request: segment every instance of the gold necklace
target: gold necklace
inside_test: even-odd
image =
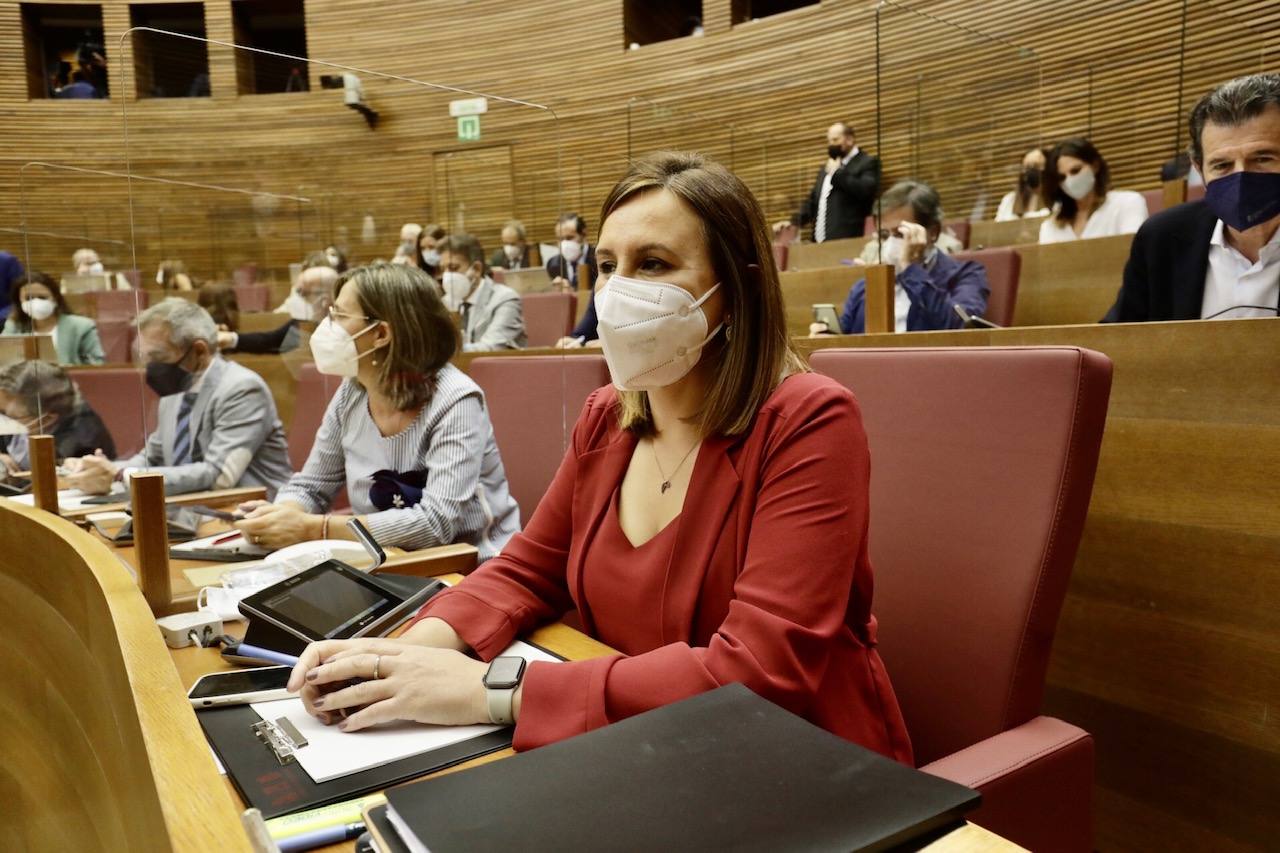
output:
[[[671,488],[671,481],[679,471],[685,462],[689,457],[700,445],[702,439],[698,439],[682,458],[670,476],[666,475],[663,469],[656,450],[656,442],[651,440],[651,448],[655,462],[663,479],[660,488],[660,493],[663,494]]]

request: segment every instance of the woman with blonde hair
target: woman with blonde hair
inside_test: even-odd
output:
[[[831,379],[808,373],[790,343],[768,228],[750,189],[723,167],[696,154],[662,153],[635,162],[604,203],[597,249],[601,276],[596,293],[600,335],[613,384],[589,396],[556,477],[524,532],[514,537],[501,555],[431,601],[400,640],[323,641],[308,647],[290,679],[312,712],[322,719],[350,731],[398,718],[441,724],[515,721],[515,748],[535,748],[734,681],[846,739],[909,763],[912,751],[896,698],[875,647],[871,568],[867,548],[869,452],[853,394]],[[587,632],[619,653],[591,660],[521,666],[499,656],[513,639],[576,608]],[[501,682],[485,662],[496,659]],[[352,688],[350,678],[374,679]]]

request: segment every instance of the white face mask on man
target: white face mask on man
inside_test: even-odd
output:
[[[286,310],[293,319],[308,322],[317,322],[320,318],[320,314],[317,310],[315,303],[296,291],[291,291],[284,304]]]
[[[613,383],[620,390],[640,391],[666,387],[685,377],[699,360],[702,349],[723,327],[723,322],[708,334],[708,322],[701,305],[720,287],[718,283],[697,300],[684,288],[671,284],[628,278],[614,274],[594,294],[599,336]]]
[[[560,250],[562,255],[568,263],[576,263],[583,255],[584,248],[582,243],[573,239],[565,239],[560,241]]]
[[[461,309],[464,301],[470,294],[473,288],[473,281],[468,275],[462,272],[449,270],[444,272],[441,277],[441,285],[443,293],[443,300],[446,306],[450,311],[457,312]]]
[[[377,350],[371,349],[362,354],[358,353],[355,342],[356,338],[364,334],[377,326],[377,321],[373,322],[353,336],[331,318],[327,318],[317,326],[310,340],[310,346],[317,370],[323,374],[349,378],[357,376],[360,359]]]
[[[1073,199],[1079,201],[1089,194],[1094,188],[1096,181],[1096,177],[1092,168],[1086,164],[1076,173],[1063,178],[1060,183],[1064,193]]]

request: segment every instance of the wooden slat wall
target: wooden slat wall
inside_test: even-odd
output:
[[[123,169],[121,105],[129,99],[132,166],[139,172],[307,196],[311,204],[255,202],[242,195],[134,184],[133,217],[139,266],[152,270],[162,257],[180,256],[198,276],[224,278],[246,260],[279,272],[311,247],[336,241],[358,261],[390,254],[401,221],[464,221],[491,245],[506,214],[523,218],[537,237],[546,237],[560,205],[582,210],[590,220],[627,156],[664,146],[695,147],[736,166],[774,218],[791,214],[821,161],[823,128],[834,118],[847,117],[859,127],[861,144],[883,155],[887,181],[915,174],[938,185],[951,216],[990,215],[1029,145],[1089,130],[1110,160],[1118,187],[1154,188],[1160,163],[1173,153],[1178,115],[1214,81],[1273,65],[1280,8],[1264,0],[1193,0],[1189,6],[1183,110],[1176,110],[1180,2],[1084,0],[1068,9],[1003,0],[983,4],[938,0],[884,6],[881,21],[881,126],[876,129],[875,24],[872,4],[832,0],[736,27],[730,26],[730,0],[705,0],[706,35],[624,50],[621,4],[599,0],[570,8],[483,0],[430,8],[403,0],[372,5],[354,0],[312,1],[307,8],[309,54],[333,61],[509,94],[554,106],[561,118],[559,133],[547,114],[491,102],[480,144],[459,144],[445,106],[451,95],[365,76],[367,97],[382,118],[376,131],[341,103],[341,92],[320,90],[318,76],[330,70],[311,65],[309,93],[240,97],[231,49],[209,47],[212,99],[135,100],[118,40],[129,24],[129,3],[103,2],[114,97],[110,102],[28,101],[18,2],[0,4],[0,226],[18,227],[17,168],[32,159]],[[60,271],[79,242],[94,244],[113,266],[132,266],[132,251],[107,240],[128,241],[130,214],[122,182],[32,170],[27,182],[29,228],[95,238],[33,238],[34,263]],[[480,169],[463,196],[446,195],[439,161],[444,153],[507,145],[511,166]],[[230,3],[206,3],[208,37],[231,40]],[[374,241],[361,239],[366,213],[377,223]],[[190,46],[151,36],[157,51]],[[4,233],[8,248],[22,242]]]

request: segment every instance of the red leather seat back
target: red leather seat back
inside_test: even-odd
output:
[[[111,290],[90,292],[88,296],[95,306],[95,317],[99,320],[114,320],[123,319],[131,321],[136,320],[137,315],[149,306],[149,293],[144,290]]]
[[[789,249],[788,245],[776,242],[771,245],[774,260],[778,271],[785,271],[787,268],[787,264]]]
[[[264,312],[270,310],[270,288],[266,283],[237,284],[232,286],[239,309],[243,312]]]
[[[963,247],[968,248],[970,244],[971,226],[969,220],[949,220],[944,223],[944,228],[950,230],[955,237],[960,241]]]
[[[1153,215],[1164,210],[1164,200],[1163,189],[1156,189],[1141,192],[1145,200],[1149,216]]]
[[[573,330],[578,296],[574,293],[556,292],[527,293],[521,296],[528,347],[550,347]]]
[[[844,383],[859,399],[872,453],[870,547],[876,582],[873,609],[879,621],[880,648],[907,721],[918,763],[922,765],[1034,718],[1040,707],[1051,645],[1089,503],[1111,384],[1111,361],[1098,352],[1070,347],[1016,348],[830,349],[813,353],[811,367]]]
[[[313,363],[305,363],[300,367],[297,378],[293,416],[287,432],[289,458],[294,471],[301,471],[311,449],[329,402],[342,382],[342,378],[319,373]]]
[[[97,329],[104,353],[105,363],[110,364],[122,364],[131,362],[131,344],[136,333],[132,320],[123,318],[99,318],[96,322]]]
[[[959,252],[953,256],[960,261],[971,260],[982,264],[986,270],[990,292],[984,317],[999,326],[1010,326],[1013,322],[1020,275],[1021,257],[1012,247]]]
[[[144,370],[133,366],[114,366],[110,367],[67,367],[67,373],[79,389],[83,398],[98,414],[115,442],[118,459],[130,456],[142,450],[147,435],[157,427],[158,396],[146,385]]]
[[[573,427],[589,394],[610,380],[604,357],[595,355],[571,356],[480,357],[471,362],[467,373],[482,388],[512,495],[520,507],[522,523],[526,525],[554,476],[567,448]]]

